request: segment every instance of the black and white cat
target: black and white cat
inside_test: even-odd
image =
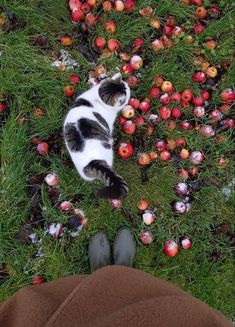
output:
[[[121,74],[117,73],[111,78],[106,79],[99,84],[94,86],[90,89],[77,97],[73,109],[72,107],[65,118],[64,127],[64,135],[65,143],[78,172],[83,179],[90,181],[97,179],[103,182],[106,186],[97,191],[97,196],[104,198],[117,199],[123,198],[128,192],[128,188],[127,184],[112,168],[113,163],[112,136],[114,122],[119,111],[128,103],[130,96],[130,90],[127,84],[121,78]]]

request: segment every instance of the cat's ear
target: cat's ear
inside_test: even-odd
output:
[[[117,73],[114,75],[112,75],[114,76],[110,79],[118,83],[121,83],[122,81],[122,77],[121,73]]]

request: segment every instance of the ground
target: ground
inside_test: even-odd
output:
[[[178,1],[137,1],[138,7],[129,14],[112,12],[104,15],[83,39],[80,27],[71,23],[69,7],[67,1],[37,0],[17,1],[0,0],[1,15],[7,22],[0,27],[1,70],[0,75],[1,100],[7,102],[7,109],[1,115],[1,134],[0,269],[0,299],[4,300],[21,287],[32,284],[32,280],[37,276],[42,276],[47,281],[73,274],[89,273],[87,250],[89,238],[100,230],[104,230],[112,241],[119,227],[128,226],[135,236],[137,244],[135,267],[173,283],[219,310],[232,320],[234,304],[233,290],[234,266],[232,251],[234,243],[234,196],[226,198],[220,190],[234,179],[234,148],[231,129],[225,130],[226,141],[219,143],[214,138],[206,138],[193,130],[167,129],[163,120],[158,123],[151,137],[146,137],[146,127],[138,129],[134,136],[124,134],[119,123],[115,127],[115,170],[123,176],[129,185],[130,192],[123,202],[121,209],[113,209],[108,201],[94,198],[94,191],[100,183],[88,183],[80,179],[70,161],[62,140],[62,130],[63,120],[74,99],[65,96],[62,88],[69,83],[68,78],[73,72],[81,76],[81,82],[76,88],[77,93],[82,92],[88,88],[88,72],[94,69],[97,63],[90,63],[86,55],[81,54],[81,43],[91,49],[95,35],[104,35],[103,22],[111,18],[117,22],[116,37],[126,51],[131,51],[133,39],[143,37],[146,45],[140,54],[144,59],[144,65],[139,71],[140,85],[132,90],[132,97],[145,98],[157,74],[173,82],[176,92],[190,87],[197,95],[201,87],[192,81],[192,75],[196,71],[195,56],[201,54],[214,66],[221,67],[226,64],[226,68],[217,83],[211,101],[213,108],[221,105],[219,95],[224,89],[233,87],[234,63],[232,59],[234,6],[231,1],[203,1],[207,7],[212,3],[220,8],[219,18],[209,20],[203,33],[194,36],[193,44],[189,44],[182,38],[174,41],[173,47],[157,52],[152,51],[151,43],[156,37],[147,19],[139,14],[139,9],[150,5],[163,23],[168,15],[173,15],[178,25],[183,25],[190,30],[195,19],[195,6],[183,4]],[[188,168],[190,163],[171,160],[166,164],[157,160],[148,168],[139,167],[136,162],[137,152],[154,150],[155,139],[173,139],[185,137],[189,151],[201,150],[206,157],[199,169],[199,176],[189,181],[199,189],[192,192],[192,204],[189,212],[183,215],[174,215],[171,205],[177,198],[173,189],[175,183],[179,181],[176,168]],[[67,233],[57,239],[45,233],[45,226],[53,222],[66,224],[69,214],[58,210],[58,203],[71,198],[76,207],[84,211],[88,221],[79,235],[73,238]],[[155,212],[156,220],[149,228],[155,239],[150,245],[143,245],[139,239],[139,232],[145,228],[136,204],[142,198],[147,198]],[[187,235],[193,241],[191,250],[181,249],[175,258],[167,257],[163,251],[163,243],[171,238],[179,243],[179,237]],[[62,49],[68,50],[80,66],[72,70],[61,71],[51,65]],[[136,145],[134,154],[129,160],[121,160],[116,154],[117,143],[122,140],[129,141]],[[111,74],[122,64],[117,55],[113,54],[108,58],[96,58]],[[45,175],[52,172],[59,176],[58,194],[54,194],[43,180]],[[37,153],[32,137],[49,142],[49,154],[43,156]],[[40,241],[33,245],[25,236],[19,237],[18,232],[23,229],[35,231]],[[212,52],[203,47],[206,37],[214,38],[219,43]],[[60,42],[60,36],[69,34],[73,40],[72,46],[63,47]],[[219,167],[216,162],[223,155],[227,161],[226,167]],[[159,101],[152,101],[151,113],[158,113]],[[35,117],[35,108],[44,108],[44,116]],[[44,255],[37,256],[39,249]],[[232,117],[232,108],[228,117]]]

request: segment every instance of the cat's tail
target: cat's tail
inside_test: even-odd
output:
[[[106,185],[105,187],[98,190],[97,192],[97,196],[103,198],[116,199],[120,199],[126,196],[128,192],[128,188],[127,184],[123,179],[123,178],[113,171],[113,169],[103,160],[93,160],[84,168],[84,172],[88,177],[92,177],[101,181]]]

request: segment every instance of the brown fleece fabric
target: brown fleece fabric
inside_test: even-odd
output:
[[[118,266],[109,266],[98,270],[90,275],[71,276],[37,286],[32,286],[23,288],[17,292],[8,300],[0,306],[0,327],[37,327],[41,326],[52,327],[68,326],[91,327],[112,327],[116,326],[139,327],[179,327],[208,327],[233,326],[230,322],[220,313],[176,287],[168,283],[139,270]]]

